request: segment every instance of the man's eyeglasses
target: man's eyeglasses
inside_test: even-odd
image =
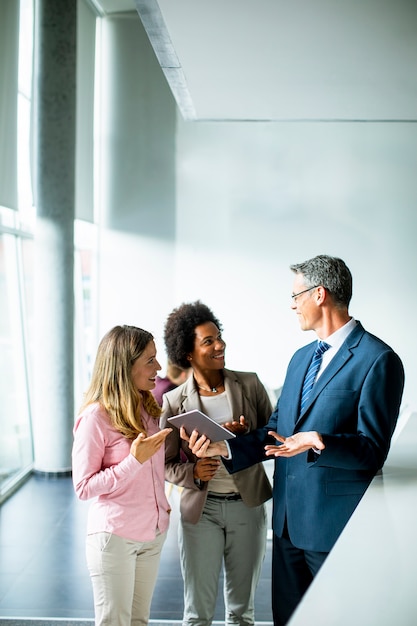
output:
[[[291,297],[292,301],[294,302],[297,297],[320,286],[321,285],[317,285],[303,290],[295,294],[292,294]]]

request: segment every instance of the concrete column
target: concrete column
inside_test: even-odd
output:
[[[51,475],[68,473],[71,465],[72,430],[74,417],[73,331],[74,323],[73,271],[74,263],[75,138],[76,86],[76,12],[77,0],[36,0],[34,91],[35,100],[34,117],[34,176],[37,217],[35,234],[34,329],[34,402],[33,423],[35,471]]]

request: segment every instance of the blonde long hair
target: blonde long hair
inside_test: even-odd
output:
[[[151,333],[137,327],[124,325],[112,328],[102,339],[98,348],[90,384],[84,396],[84,400],[80,412],[92,403],[99,402],[105,409],[109,415],[113,427],[129,439],[134,439],[141,432],[146,434],[141,415],[142,408],[150,415],[156,419],[160,416],[161,410],[150,390],[138,391],[133,384],[131,372],[133,364],[141,355],[153,337]]]

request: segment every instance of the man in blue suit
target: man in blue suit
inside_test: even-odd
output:
[[[320,255],[303,263],[290,266],[294,274],[292,308],[297,315],[302,330],[314,330],[319,340],[299,349],[291,359],[278,403],[267,425],[263,428],[226,442],[211,443],[195,431],[189,439],[192,450],[198,456],[222,455],[226,466],[232,473],[274,456],[272,602],[275,626],[285,625],[342,531],[376,473],[381,469],[387,456],[399,412],[404,384],[403,366],[397,354],[385,343],[365,330],[361,324],[349,315],[348,309],[352,293],[352,275],[342,259]]]

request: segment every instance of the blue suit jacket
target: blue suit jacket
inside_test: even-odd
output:
[[[300,431],[317,431],[322,434],[325,448],[319,456],[311,451],[289,458],[275,458],[273,524],[275,534],[281,537],[286,517],[290,539],[300,549],[329,552],[376,473],[382,467],[388,453],[391,439],[398,417],[404,382],[404,373],[401,361],[392,349],[378,338],[365,331],[362,324],[358,323],[315,384],[303,413],[299,415],[300,394],[305,374],[316,346],[314,342],[298,350],[290,361],[282,391],[275,410],[266,426],[229,442],[233,459],[224,463],[231,473],[265,459],[264,446],[269,442],[268,431],[273,430],[286,437]]]

